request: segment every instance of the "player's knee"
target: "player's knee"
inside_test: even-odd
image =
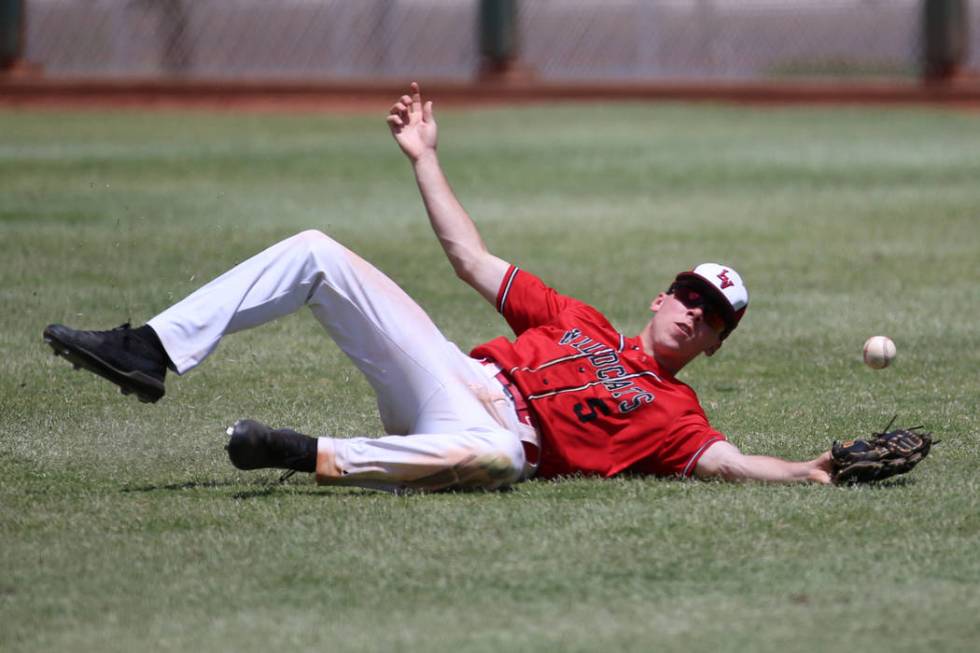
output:
[[[304,249],[307,253],[313,256],[321,256],[329,260],[335,260],[344,255],[348,251],[328,235],[317,229],[308,229],[297,234],[293,238],[297,247]]]
[[[520,480],[525,464],[525,455],[519,440],[514,438],[515,442],[497,442],[474,450],[473,455],[467,466],[483,474],[492,481],[494,486],[499,486],[514,483]]]
[[[315,247],[334,242],[328,235],[317,229],[309,229],[298,233],[294,236],[294,240],[299,244],[309,247]]]

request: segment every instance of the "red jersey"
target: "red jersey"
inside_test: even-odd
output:
[[[626,471],[654,474],[690,476],[700,456],[712,444],[726,437],[711,427],[693,389],[659,368],[654,358],[644,353],[639,337],[623,337],[596,308],[551,289],[536,276],[511,265],[498,291],[497,308],[518,336],[513,342],[502,336],[473,349],[472,357],[493,359],[522,392],[537,420],[542,447],[537,476],[546,478],[577,472],[610,476]]]

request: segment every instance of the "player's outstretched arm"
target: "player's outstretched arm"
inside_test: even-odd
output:
[[[700,458],[694,473],[701,478],[719,478],[730,481],[754,480],[772,482],[814,482],[828,485],[831,481],[831,460],[829,451],[810,461],[794,462],[768,456],[746,455],[733,445],[727,442],[719,442],[712,445]]]
[[[491,304],[496,304],[496,295],[509,264],[488,251],[474,223],[454,194],[437,159],[437,129],[431,101],[423,103],[419,86],[412,82],[409,95],[403,95],[391,108],[387,120],[394,138],[412,165],[420,192],[432,227],[458,277],[475,289]]]

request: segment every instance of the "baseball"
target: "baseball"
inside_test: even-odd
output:
[[[873,336],[866,341],[863,348],[863,357],[865,364],[874,369],[882,369],[890,365],[896,355],[896,347],[893,341],[889,338],[885,336]]]

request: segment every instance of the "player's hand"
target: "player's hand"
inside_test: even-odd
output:
[[[435,152],[437,143],[437,126],[434,119],[431,100],[423,104],[419,86],[416,82],[412,82],[410,90],[411,95],[403,95],[391,108],[387,118],[387,122],[396,141],[407,157],[413,162],[417,161],[426,154]]]
[[[832,459],[831,452],[828,450],[812,461],[811,460],[812,468],[809,475],[809,479],[814,482],[826,485],[831,483],[832,477]]]

